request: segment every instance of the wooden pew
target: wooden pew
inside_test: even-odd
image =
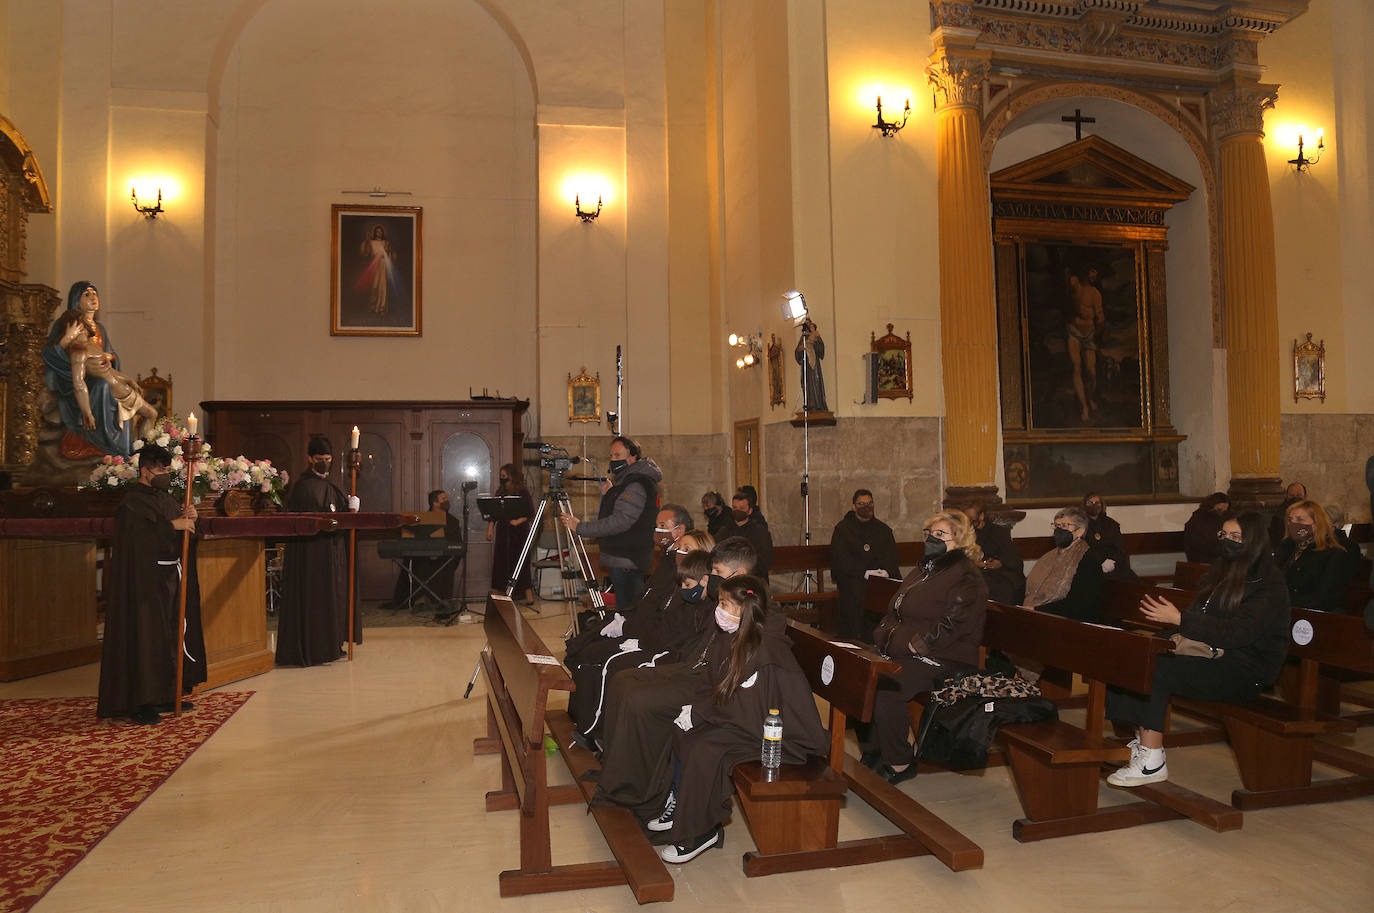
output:
[[[502,753],[502,788],[487,794],[487,810],[518,808],[520,813],[520,868],[499,873],[500,896],[504,897],[628,884],[639,903],[673,900],[674,884],[665,866],[628,809],[593,807],[592,815],[616,858],[612,861],[552,865],[548,806],[588,800],[595,785],[579,779],[586,766],[570,762],[576,785],[553,788],[548,787],[544,738],[546,724],[558,734],[561,725],[560,749],[571,744],[571,723],[565,712],[547,710],[551,692],[574,690],[572,679],[507,596],[491,594],[487,601],[484,627],[488,642],[479,659],[488,694],[488,736],[474,740],[474,753]]]
[[[990,602],[983,645],[1036,659],[1048,665],[1080,673],[1088,686],[1086,722],[1082,730],[1061,720],[1003,726],[999,732],[1028,817],[1013,823],[1013,836],[1021,842],[1116,829],[1186,816],[1219,832],[1241,828],[1241,813],[1168,781],[1132,788],[1131,794],[1145,801],[1098,809],[1098,782],[1106,762],[1127,762],[1130,749],[1103,736],[1107,684],[1147,694],[1151,687],[1155,659],[1172,648],[1168,640],[1105,626],[1088,624]]]
[[[1374,675],[1374,641],[1358,617],[1293,608],[1289,651],[1298,660],[1297,699],[1293,704],[1265,696],[1242,705],[1176,699],[1172,704],[1184,713],[1223,721],[1240,769],[1243,787],[1232,792],[1232,805],[1243,810],[1332,801],[1374,795],[1374,758],[1319,739],[1321,735],[1354,732],[1358,722],[1324,712],[1318,706],[1319,671],[1322,665]],[[1312,765],[1314,758],[1346,770],[1355,776],[1312,782]]]
[[[741,808],[759,850],[744,854],[743,867],[747,876],[861,864],[931,854],[955,872],[983,866],[983,850],[927,809],[844,753],[847,717],[870,721],[879,678],[899,672],[899,665],[861,647],[834,641],[818,629],[792,621],[788,630],[794,654],[816,694],[829,703],[831,744],[827,759],[813,758],[807,765],[786,765],[770,779],[757,761],[738,764],[732,774]],[[838,817],[845,792],[855,793],[902,831],[898,834],[838,842]]]
[[[775,546],[770,574],[802,572],[813,572],[816,584],[815,589],[810,593],[802,591],[772,593],[772,600],[783,606],[790,616],[799,620],[814,618],[821,629],[834,632],[834,602],[838,597],[837,590],[826,590],[826,577],[830,567],[830,545]],[[810,606],[813,612],[789,610],[800,609],[804,606]]]

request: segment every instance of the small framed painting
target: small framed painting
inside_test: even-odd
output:
[[[422,336],[422,208],[397,206],[349,206],[335,203],[331,209],[331,336]]]
[[[569,374],[568,387],[568,400],[569,414],[568,419],[570,423],[600,423],[601,410],[599,372],[594,376],[586,374],[585,366],[577,376]]]
[[[144,399],[155,409],[159,418],[171,416],[172,412],[172,377],[169,375],[165,378],[159,376],[157,367],[153,367],[149,377],[137,376],[136,384],[142,389]]]
[[[884,337],[879,338],[871,332],[871,351],[874,356],[874,370],[876,374],[875,394],[877,398],[906,398],[911,402],[914,398],[911,359],[912,348],[909,331],[904,339],[893,334],[894,325],[889,323]]]
[[[1295,404],[1300,398],[1325,400],[1325,353],[1324,340],[1313,344],[1311,333],[1305,333],[1305,342],[1300,343],[1295,339],[1293,345],[1294,375],[1294,398]]]

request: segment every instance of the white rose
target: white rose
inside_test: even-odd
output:
[[[145,443],[142,439],[138,439],[133,442],[132,449],[135,451],[141,450]]]
[[[155,442],[158,446],[167,447],[171,441],[167,434],[163,434],[158,437]]]

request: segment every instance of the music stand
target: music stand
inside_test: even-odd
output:
[[[525,498],[517,495],[505,496],[479,496],[476,500],[478,510],[483,519],[491,523],[517,519],[530,516],[530,511]]]

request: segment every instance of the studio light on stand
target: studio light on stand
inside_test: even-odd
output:
[[[803,356],[800,360],[801,370],[803,449],[803,472],[800,484],[800,492],[803,503],[803,544],[810,546],[811,540],[809,501],[809,424],[810,404],[806,400],[806,392],[809,388],[807,375],[808,369],[807,359]],[[783,317],[802,327],[803,336],[809,335],[809,326],[806,322],[808,310],[804,296],[799,290],[793,289],[783,294]],[[811,570],[807,570],[804,575],[803,592],[809,594],[812,590],[813,579]]]

